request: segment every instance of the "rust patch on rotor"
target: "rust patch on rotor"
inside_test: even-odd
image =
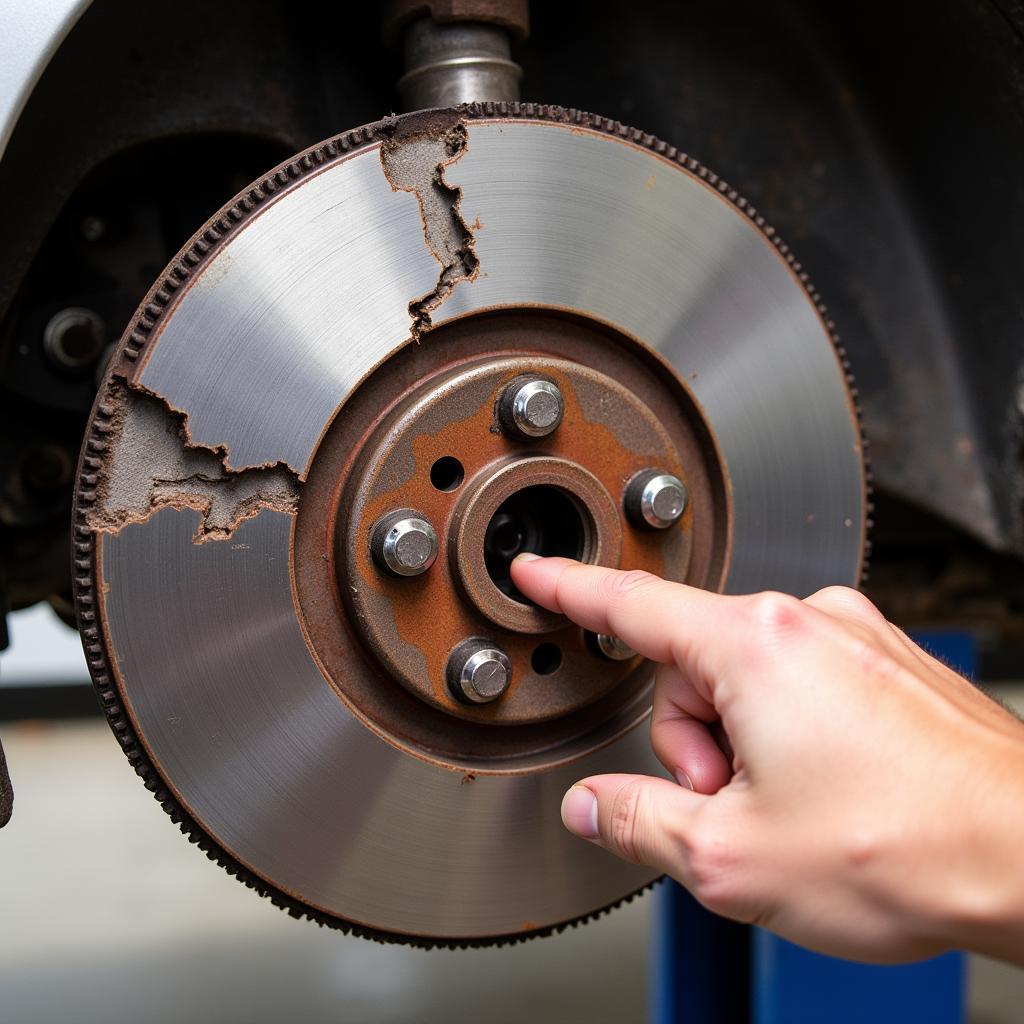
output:
[[[426,244],[441,267],[437,284],[430,292],[411,301],[408,308],[412,320],[411,335],[416,341],[432,327],[432,314],[447,298],[459,282],[473,280],[479,272],[479,260],[475,253],[473,233],[460,214],[462,190],[444,180],[446,169],[459,160],[467,148],[468,138],[465,126],[460,122],[452,123],[450,116],[432,120],[427,117],[385,138],[380,151],[382,169],[392,189],[413,193],[418,200]]]
[[[235,471],[225,468],[226,452],[192,444],[187,432],[184,414],[172,410],[161,397],[112,380],[106,396],[107,416],[101,421],[107,455],[102,472],[95,472],[92,482],[94,500],[88,505],[87,524],[98,532],[117,532],[128,525],[143,523],[161,508],[194,509],[202,514],[194,541],[228,540],[241,523],[266,509],[295,515],[300,487],[297,476],[287,466],[255,467]]]

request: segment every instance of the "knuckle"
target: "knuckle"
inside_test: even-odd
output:
[[[623,784],[613,796],[609,817],[609,842],[620,855],[635,863],[639,863],[641,852],[639,837],[644,797],[644,788],[637,780]]]
[[[902,665],[872,636],[861,636],[854,641],[854,657],[863,677],[868,681],[883,682],[887,683],[895,680],[903,673]]]
[[[790,595],[772,591],[768,591],[750,596],[748,603],[748,616],[759,637],[778,636],[793,632],[802,625],[806,614],[806,608],[800,600]]]
[[[816,603],[862,617],[881,621],[883,617],[873,603],[861,592],[852,588],[843,586],[831,586],[818,591],[815,597]]]
[[[846,864],[853,870],[866,871],[884,855],[887,843],[879,827],[858,827],[854,826],[847,829],[840,837],[840,845]]]

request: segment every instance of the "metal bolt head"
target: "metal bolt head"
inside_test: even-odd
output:
[[[589,633],[587,637],[588,643],[595,652],[605,659],[613,661],[627,661],[637,656],[637,652],[616,636],[608,634],[601,634]]]
[[[627,515],[634,525],[655,529],[666,529],[678,521],[684,513],[688,499],[687,488],[677,476],[655,470],[645,470],[635,476],[628,485],[625,496],[625,507]]]
[[[371,533],[371,550],[378,566],[393,575],[401,577],[416,577],[427,571],[435,561],[438,551],[438,537],[433,527],[427,520],[410,510],[398,510],[385,516],[376,523]]]
[[[531,439],[545,437],[554,432],[560,424],[564,413],[564,399],[557,385],[545,378],[533,377],[513,381],[506,390],[501,402],[503,423],[508,429],[522,437]]]
[[[512,675],[512,667],[509,658],[499,647],[485,640],[471,639],[460,644],[451,655],[447,669],[449,686],[456,698],[462,701],[477,704],[489,703],[500,698],[508,689]]]
[[[69,307],[53,315],[44,328],[43,341],[44,352],[51,364],[62,370],[78,371],[91,366],[99,357],[107,343],[106,330],[103,320],[91,310],[78,307]]]

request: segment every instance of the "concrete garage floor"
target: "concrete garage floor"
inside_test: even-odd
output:
[[[645,897],[589,925],[549,939],[500,950],[426,951],[377,945],[296,922],[234,881],[187,844],[129,768],[102,719],[65,723],[21,723],[0,729],[18,793],[15,818],[0,834],[0,1010],[1,1024],[118,1024],[122,1022],[220,1024],[352,1022],[360,1024],[448,1024],[481,1019],[491,1024],[573,1022],[630,1024],[645,1021],[651,900]],[[972,1024],[1014,1024],[1024,1019],[1024,971],[974,958],[970,975]]]

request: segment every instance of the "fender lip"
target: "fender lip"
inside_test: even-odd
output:
[[[13,133],[19,117],[42,74],[59,47],[90,4],[92,0],[8,0],[0,40],[0,159]]]

